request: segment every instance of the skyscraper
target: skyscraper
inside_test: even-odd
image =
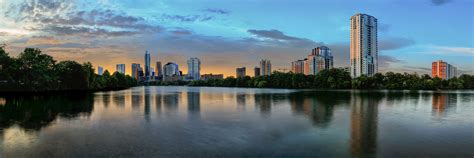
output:
[[[459,75],[456,67],[443,61],[444,60],[437,60],[439,61],[432,62],[432,77],[438,77],[442,79],[450,79]]]
[[[261,59],[260,63],[261,75],[271,75],[271,61],[266,59]]]
[[[260,72],[261,74],[261,68],[259,67],[255,67],[254,70],[254,77],[257,77],[261,75]]]
[[[246,68],[244,67],[240,68],[236,68],[236,75],[237,79],[239,77],[245,77],[246,75]]]
[[[125,74],[125,64],[117,64],[116,67],[116,71],[122,74]]]
[[[378,58],[377,25],[377,20],[375,17],[365,14],[357,14],[351,17],[350,38],[351,38],[350,49],[350,60],[351,70],[350,68],[351,77],[358,77],[364,75],[371,76],[378,72]]]
[[[133,78],[138,80],[139,78],[139,76],[140,64],[134,63],[132,63],[131,68],[132,72],[132,76]]]
[[[103,73],[103,67],[99,66],[98,67],[98,75],[102,75]]]
[[[163,66],[164,75],[163,77],[163,81],[172,81],[179,80],[181,75],[179,68],[177,64],[172,62],[169,62]]]
[[[160,78],[163,76],[163,71],[162,73],[163,69],[162,71],[162,65],[160,61],[157,61],[156,64],[156,68],[155,66],[156,71],[155,69],[156,75],[159,79]]]
[[[200,78],[200,67],[201,63],[199,59],[197,58],[191,58],[187,61],[188,67],[188,78],[190,78],[192,80],[199,80]]]
[[[145,54],[145,73],[144,71],[145,75],[145,80],[149,80],[151,76],[151,71],[150,67],[151,57],[149,51],[148,53],[148,49]]]

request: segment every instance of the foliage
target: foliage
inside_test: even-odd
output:
[[[92,64],[88,62],[83,64],[82,65],[74,61],[62,61],[57,63],[51,56],[42,53],[40,49],[27,48],[16,58],[12,58],[5,52],[3,48],[0,48],[0,91],[40,91],[63,90],[99,90],[125,88],[137,85],[137,81],[130,76],[118,73],[111,74],[107,71],[103,76],[95,74]]]

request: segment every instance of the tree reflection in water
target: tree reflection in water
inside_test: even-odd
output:
[[[26,129],[39,130],[42,128],[47,126],[58,117],[67,118],[74,118],[83,115],[90,115],[93,109],[93,94],[75,94],[73,95],[52,95],[30,96],[9,96],[5,97],[5,105],[0,107],[0,128],[4,129],[13,125],[17,125],[22,128]]]

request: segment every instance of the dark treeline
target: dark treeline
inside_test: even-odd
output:
[[[349,72],[348,72],[343,69],[334,68],[336,69],[322,70],[316,75],[309,75],[290,73],[275,72],[269,76],[248,77],[250,76],[236,78],[232,77],[228,77],[224,79],[214,79],[194,81],[188,83],[189,86],[200,86],[223,87],[243,87],[266,88],[296,88],[319,89],[387,89],[400,90],[404,89],[411,90],[427,90],[450,89],[474,89],[473,80],[474,82],[474,76],[470,75],[463,75],[458,78],[454,78],[447,80],[443,80],[439,78],[432,78],[428,75],[421,75],[404,73],[404,74],[389,72],[385,74],[378,73],[372,77],[364,76],[352,79]]]
[[[136,85],[138,81],[127,75],[121,74],[116,72],[111,75],[107,70],[101,75],[96,75],[92,64],[88,62],[86,63],[80,64],[74,61],[64,61],[56,62],[51,56],[42,53],[40,49],[27,48],[16,58],[12,58],[5,52],[3,48],[0,48],[0,91],[46,91],[69,90],[101,90],[127,88]]]

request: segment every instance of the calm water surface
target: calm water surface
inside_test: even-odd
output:
[[[0,96],[0,157],[161,157],[398,157],[474,157],[474,91],[458,91],[436,92],[425,91],[415,92],[404,91],[392,92],[380,91],[376,92],[346,91],[304,91],[273,89],[207,88],[191,87],[136,87],[127,90],[86,94],[38,96]]]

